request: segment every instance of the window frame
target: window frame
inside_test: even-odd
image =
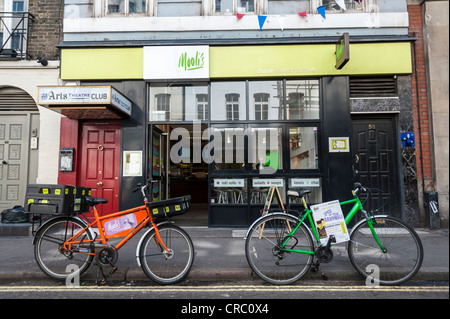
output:
[[[131,1],[129,0],[118,0],[120,3],[120,1],[124,1],[124,11],[122,12],[109,12],[109,8],[108,10],[110,0],[104,0],[104,16],[133,16],[133,17],[137,16],[150,15],[151,12],[150,7],[151,7],[150,3],[157,2],[156,0],[145,0],[145,7],[144,12],[135,13],[131,13],[129,12],[130,6],[129,2]]]
[[[238,13],[246,14],[250,15],[261,14],[263,13],[262,8],[266,6],[264,4],[268,1],[266,0],[253,0],[254,10],[255,11],[243,12],[238,12],[238,0],[232,0],[233,4],[231,12],[216,12],[216,1],[218,0],[210,0],[211,2],[211,15],[221,16],[226,15],[235,15]]]

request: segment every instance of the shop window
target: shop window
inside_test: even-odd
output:
[[[217,14],[226,14],[247,13],[253,13],[255,10],[255,0],[213,0],[215,5],[214,8],[214,12]]]
[[[289,141],[290,169],[318,169],[318,146],[317,127],[290,127],[289,130]]]
[[[319,80],[288,80],[286,83],[287,109],[287,116],[289,120],[300,119],[319,119]]]
[[[249,160],[252,165],[252,169],[258,170],[262,173],[272,173],[283,168],[282,153],[282,128],[252,127],[250,130],[250,136],[249,145],[250,151],[249,156]]]
[[[284,112],[283,101],[283,81],[249,81],[249,95],[251,98],[249,108],[249,112],[250,120],[282,120]]]
[[[153,83],[150,85],[149,102],[149,108],[150,121],[185,121],[206,120],[208,117],[208,84],[201,82],[189,84],[163,83]]]
[[[305,199],[308,204],[321,203],[322,201],[322,187],[321,178],[317,177],[303,177],[299,177],[291,178],[289,180],[289,189],[294,190],[299,190],[306,189],[311,190],[311,193],[306,195]],[[295,197],[293,198],[289,198],[289,204],[301,204],[300,199],[301,198]]]
[[[246,119],[246,106],[245,102],[246,98],[246,86],[244,81],[237,82],[211,82],[211,120],[216,121],[240,121]]]
[[[239,128],[227,127],[225,128],[213,127],[212,132],[213,138],[214,170],[245,170],[245,132],[244,128]]]
[[[277,187],[281,197],[282,197],[282,202],[286,203],[285,193],[286,189],[285,181],[283,177],[275,178],[272,177],[268,178],[253,178],[250,189],[250,204],[265,204],[267,199],[268,192],[270,187],[273,186]],[[274,194],[273,202],[272,200],[271,208],[277,208],[277,200]]]
[[[212,183],[211,204],[245,204],[248,202],[247,191],[247,180],[244,178],[212,178]]]
[[[146,0],[107,0],[107,14],[115,14],[119,13],[124,14],[142,14],[146,12]]]

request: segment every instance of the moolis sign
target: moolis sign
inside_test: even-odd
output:
[[[149,80],[165,80],[188,79],[209,79],[209,46],[157,46],[153,47],[144,47],[143,56],[143,71],[144,79]]]
[[[344,33],[340,38],[336,44],[336,49],[335,53],[336,57],[336,66],[335,64],[336,69],[342,69],[349,60],[350,59],[349,54],[349,35],[348,33]]]

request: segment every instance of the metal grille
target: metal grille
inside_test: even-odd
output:
[[[18,88],[10,87],[0,88],[0,111],[37,111],[38,109],[34,100],[29,94],[22,90]]]
[[[392,97],[397,96],[397,84],[396,77],[392,76],[388,77],[350,77],[350,97]]]

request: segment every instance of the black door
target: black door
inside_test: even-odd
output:
[[[359,182],[364,186],[372,187],[372,198],[364,204],[366,210],[378,209],[379,213],[383,214],[387,214],[401,218],[401,211],[400,174],[398,164],[397,139],[397,134],[395,118],[382,118],[352,117],[352,144],[354,176],[354,181]]]

